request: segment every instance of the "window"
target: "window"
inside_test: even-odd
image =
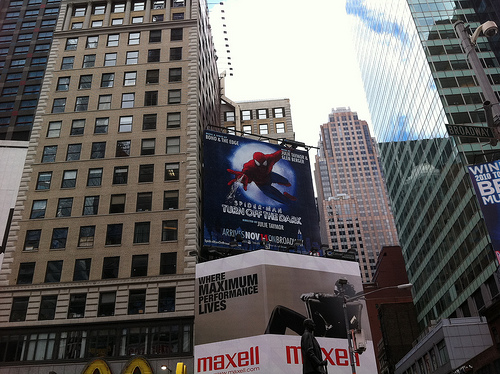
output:
[[[8,73],[6,77],[6,81],[11,81],[9,82],[18,81],[21,79],[22,75],[21,73]]]
[[[137,222],[135,223],[134,232],[134,237],[133,241],[135,244],[144,243],[149,243],[150,229],[150,222]],[[145,269],[147,273],[147,260],[146,262],[146,267]],[[135,275],[137,276],[148,275],[146,274],[142,274],[140,275]],[[134,269],[134,264],[133,267]]]
[[[136,45],[140,44],[140,32],[130,32],[128,36],[128,45]]]
[[[154,155],[155,153],[155,139],[153,138],[149,139],[142,139],[141,144],[141,155]]]
[[[161,30],[151,30],[149,34],[149,43],[157,43],[161,42]]]
[[[83,22],[73,22],[71,26],[71,29],[82,29],[83,27]]]
[[[152,9],[164,9],[165,7],[165,0],[154,0],[153,3]]]
[[[36,26],[36,22],[34,21],[29,21],[27,22],[23,22],[21,25],[21,29],[27,29],[34,28]]]
[[[148,164],[144,165],[140,165],[139,168],[139,176],[138,181],[139,183],[148,182],[153,182],[154,174],[154,164]]]
[[[32,40],[33,36],[33,34],[31,33],[26,33],[24,34],[19,34],[18,39],[19,42],[28,41]]]
[[[131,132],[132,130],[133,120],[133,116],[121,116],[119,120],[119,132]]]
[[[29,49],[29,46],[19,46],[14,48],[14,54],[24,54],[28,53]],[[9,49],[10,48],[6,48],[2,49],[2,55],[7,56]]]
[[[119,223],[121,224],[108,224],[107,226],[106,241],[106,245],[120,245],[122,236],[123,224]]]
[[[74,61],[74,56],[70,56],[66,57],[63,57],[62,59],[61,70],[66,70],[73,69]]]
[[[75,260],[75,264],[73,276],[73,281],[82,281],[89,280],[91,263],[91,258],[86,258],[88,259],[77,259]]]
[[[142,314],[145,312],[146,290],[144,289],[132,289],[134,290],[129,290],[128,311],[129,316],[130,315],[137,314]]]
[[[99,297],[98,312],[98,317],[109,316],[114,316],[115,309],[116,293],[116,292],[112,291],[114,292],[101,292]]]
[[[90,159],[95,159],[104,158],[105,156],[105,154],[106,142],[93,142],[92,144],[91,155]]]
[[[87,111],[88,110],[89,96],[81,96],[83,97],[78,97],[76,98],[75,107],[75,112]]]
[[[77,119],[72,121],[72,127],[71,125],[70,135],[74,136],[77,135],[83,135],[84,131],[85,121],[84,119]]]
[[[185,0],[171,0],[172,4],[172,7],[184,7],[185,5]]]
[[[96,56],[95,54],[93,55],[84,55],[83,62],[82,68],[87,68],[94,67],[95,63]]]
[[[143,124],[142,129],[145,130],[152,130],[156,129],[157,118],[157,114],[146,114],[144,115],[143,116]]]
[[[106,110],[111,109],[111,107],[112,95],[100,95],[99,97],[98,106],[98,110]]]
[[[136,1],[133,3],[133,7],[132,10],[135,11],[141,11],[145,10],[145,2],[143,1]]]
[[[276,128],[276,133],[285,133],[285,123],[281,122],[275,124]]]
[[[50,189],[51,180],[52,176],[52,172],[39,172],[36,186],[36,190],[46,190]]]
[[[165,312],[174,312],[175,310],[175,287],[170,287],[168,288],[159,288],[158,308],[158,312],[160,313]]]
[[[168,104],[176,104],[181,103],[181,91],[180,89],[176,89],[174,90],[168,90]]]
[[[182,60],[182,47],[177,47],[173,48],[170,48],[170,61],[175,61]]]
[[[120,166],[118,167],[114,167],[113,179],[113,183],[114,185],[121,184],[127,184],[128,180],[128,166]]]
[[[26,61],[25,59],[19,59],[15,60],[11,60],[10,68],[11,67],[23,67],[25,65]]]
[[[114,66],[116,65],[117,57],[117,53],[106,53],[105,55],[104,62],[104,66]]]
[[[128,51],[126,54],[126,63],[127,65],[132,64],[138,64],[139,52],[137,51]]]
[[[37,104],[37,100],[22,100],[20,104],[20,110],[33,109],[35,109]]]
[[[44,163],[50,162],[54,162],[55,160],[57,150],[57,146],[45,146],[44,148],[41,162]]]
[[[162,241],[173,241],[177,240],[178,236],[178,221],[176,220],[166,220],[162,221]]]
[[[86,11],[86,7],[82,7],[84,6],[80,7],[75,7],[73,15],[75,17],[81,17],[85,16]]]
[[[62,123],[61,121],[52,121],[54,122],[49,122],[48,127],[46,138],[55,138],[60,136],[60,134]]]
[[[114,25],[122,25],[123,23],[123,18],[114,18],[113,20],[112,18],[111,24]]]
[[[92,20],[91,26],[92,28],[101,27],[103,26],[103,21],[101,20],[94,20],[93,22]]]
[[[87,294],[86,293],[83,293],[79,294],[71,294],[70,297],[69,305],[68,310],[68,319],[75,318],[83,318],[85,313],[86,298]]]
[[[109,34],[107,38],[107,45],[108,47],[119,46],[119,34]]]
[[[33,123],[34,116],[32,115],[19,115],[16,117],[16,121],[15,126],[31,126]]]
[[[258,109],[257,112],[257,118],[260,119],[264,119],[268,118],[267,113],[267,109]]]
[[[126,86],[135,86],[136,84],[137,72],[135,71],[133,72],[125,72],[124,77],[124,81],[123,85]]]
[[[106,88],[113,87],[114,85],[114,73],[103,73],[102,75],[101,82],[101,86],[102,88]]]
[[[77,170],[67,170],[63,172],[63,177],[62,181],[61,188],[74,188],[76,185],[77,174]]]
[[[2,91],[2,96],[13,96],[17,95],[18,89],[18,87],[5,87]]]
[[[113,4],[113,13],[121,13],[125,12],[125,3],[117,3]]]
[[[41,229],[37,229],[35,230],[28,230],[26,233],[25,241],[24,246],[24,250],[27,251],[37,250],[39,248],[41,233]]]
[[[179,163],[166,163],[165,166],[165,173],[164,180],[167,181],[178,181],[179,179]]]
[[[39,312],[38,316],[38,320],[52,320],[55,318],[55,314],[57,302],[57,295],[43,295],[41,299]]]
[[[169,82],[180,82],[182,79],[182,68],[170,68],[169,71]]]
[[[79,38],[68,38],[66,41],[65,50],[75,50],[77,49],[78,39]]]
[[[14,104],[13,100],[12,102],[0,102],[0,111],[9,111],[13,110]]]
[[[70,82],[70,77],[60,77],[58,80],[58,82],[56,88],[57,91],[68,91]]]
[[[115,156],[118,157],[126,157],[130,156],[130,152],[131,142],[130,140],[124,140],[122,141],[117,141]]]
[[[80,229],[78,244],[79,247],[93,247],[94,243],[95,230],[95,226],[81,226]]]
[[[52,19],[48,20],[42,20],[41,25],[42,28],[55,26],[55,25],[57,21],[56,19]]]
[[[158,105],[158,91],[146,91],[145,93],[144,102],[144,106],[154,106]]]
[[[135,93],[123,93],[122,95],[121,108],[132,108],[134,107],[135,99]]]
[[[174,28],[172,29],[171,30],[171,36],[170,40],[173,41],[181,41],[183,38],[183,29],[181,28]]]
[[[108,132],[109,118],[105,117],[106,118],[96,118],[94,132],[94,134],[105,134]]]
[[[23,262],[25,263],[20,263],[20,265],[18,273],[17,282],[16,284],[32,284],[34,274],[35,266],[36,262]]]
[[[94,215],[98,214],[99,198],[99,196],[86,196],[84,199],[84,205],[82,215]]]
[[[259,130],[260,134],[268,134],[268,125],[266,124],[260,124],[259,126]]]
[[[91,89],[92,81],[92,75],[82,75],[80,76],[79,85],[78,89]]]
[[[68,228],[67,227],[65,228],[54,228],[53,230],[51,243],[50,248],[53,249],[62,249],[66,247],[66,244],[68,232]]]
[[[103,261],[102,279],[111,279],[118,278],[120,257],[116,256],[117,257],[105,257]]]
[[[283,118],[285,113],[284,108],[273,108],[273,114],[274,118]]]
[[[125,209],[126,194],[113,194],[115,195],[111,195],[109,213],[111,214],[120,213],[124,213]]]
[[[235,112],[233,111],[229,111],[224,113],[225,121],[235,121]]]
[[[146,75],[146,84],[158,84],[159,82],[159,70],[157,69],[153,69],[155,70],[147,70]]]
[[[161,253],[160,262],[160,275],[172,274],[176,274],[177,253],[175,252],[171,252],[167,253]]]
[[[53,102],[52,113],[63,113],[65,110],[66,102],[66,98],[55,98]]]
[[[73,198],[69,197],[70,198],[59,198],[58,203],[56,215],[56,217],[70,217],[71,215],[72,208],[73,202]]]
[[[98,41],[99,37],[97,36],[89,36],[87,37],[86,48],[91,49],[97,48],[98,46]]]
[[[159,62],[160,60],[160,49],[152,49],[148,50],[148,62]]]
[[[141,192],[137,194],[136,212],[146,211],[151,211],[152,207],[152,192]]]
[[[44,282],[47,283],[56,283],[60,282],[62,272],[63,262],[62,260],[59,260],[55,261],[48,261],[47,264]]]
[[[166,153],[169,154],[175,154],[180,153],[180,137],[167,137],[166,140]]]
[[[132,24],[134,24],[143,23],[144,19],[144,17],[142,16],[135,16],[137,17],[132,17]]]
[[[163,208],[163,210],[178,209],[179,207],[179,191],[175,190],[171,190],[173,191],[164,191]]]
[[[27,297],[14,297],[12,302],[12,306],[9,321],[12,322],[18,322],[25,321],[26,319],[27,311],[29,303],[29,296],[25,296]]]
[[[87,186],[92,187],[101,186],[102,181],[103,169],[101,168],[91,168],[88,173]]]
[[[66,161],[79,160],[80,158],[81,148],[82,144],[69,144],[68,147]]]
[[[94,5],[93,8],[93,14],[96,15],[101,15],[105,14],[105,10],[106,6],[104,5],[98,4],[100,5]]]
[[[32,210],[30,215],[30,219],[34,219],[45,218],[45,214],[47,205],[47,200],[34,200],[32,206]]]

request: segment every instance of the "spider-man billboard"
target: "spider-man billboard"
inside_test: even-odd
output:
[[[299,253],[307,253],[314,249],[319,249],[320,238],[318,221],[315,204],[308,153],[307,152],[236,136],[206,130],[204,136],[204,246],[210,248],[236,248],[243,251],[260,249],[283,250]]]

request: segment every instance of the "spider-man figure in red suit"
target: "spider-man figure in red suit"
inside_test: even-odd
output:
[[[290,182],[284,177],[272,171],[273,167],[281,158],[282,151],[279,150],[271,154],[264,154],[260,152],[255,152],[252,159],[244,164],[242,171],[236,171],[229,169],[226,170],[236,176],[227,185],[231,185],[236,182],[241,182],[245,191],[247,190],[248,184],[253,182],[265,195],[281,203],[286,203],[297,200],[296,198],[286,192],[282,193],[279,190],[272,186],[273,182],[287,187],[291,186]]]

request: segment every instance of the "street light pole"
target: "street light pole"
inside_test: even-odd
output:
[[[393,286],[389,286],[380,288],[366,293],[361,292],[351,297],[347,297],[345,294],[345,287],[349,281],[343,278],[338,280],[338,284],[340,285],[340,292],[342,297],[343,303],[343,310],[348,342],[348,348],[352,374],[356,374],[356,362],[355,351],[353,342],[351,334],[352,332],[349,328],[349,320],[347,312],[347,304],[358,300],[370,294],[384,290],[391,289],[404,289],[411,288],[413,285],[409,283]]]
[[[490,145],[495,146],[500,138],[499,124],[500,118],[500,105],[494,91],[482,66],[479,58],[476,52],[475,47],[476,39],[482,31],[487,37],[493,36],[497,31],[496,24],[491,21],[486,22],[479,27],[473,35],[473,40],[465,27],[463,21],[456,21],[454,25],[455,32],[461,41],[463,49],[474,72],[485,99],[484,105],[488,126],[492,128],[494,135],[497,140],[492,140]],[[489,28],[485,29],[486,24]]]

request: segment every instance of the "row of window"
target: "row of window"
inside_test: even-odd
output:
[[[259,134],[263,135],[268,134],[273,131],[273,125],[265,124],[259,124]],[[284,122],[278,122],[274,124],[274,132],[277,133],[285,133],[286,129],[285,124]],[[252,125],[244,125],[243,124],[242,129],[245,134],[251,134],[252,132]],[[226,128],[229,134],[236,134],[236,127],[234,126],[227,126]]]
[[[32,33],[20,33],[17,38],[17,42],[29,42],[34,39],[34,34]],[[53,32],[40,32],[36,33],[36,39],[37,41],[42,40],[52,40],[53,36]],[[3,35],[1,36],[0,37],[0,43],[10,43],[14,40],[12,35]]]
[[[23,5],[24,1],[22,0],[11,0],[9,4],[9,7],[12,8],[16,7],[20,7]],[[27,4],[25,5],[37,5],[42,4],[42,0],[28,0]],[[46,3],[58,3],[62,0],[46,0]]]
[[[181,320],[163,319],[159,322],[118,324],[114,325],[108,324],[105,328],[101,325],[82,328],[73,325],[67,330],[40,330],[23,333],[19,331],[5,332],[0,337],[0,361],[6,362],[23,361],[61,360],[88,359],[94,357],[111,357],[125,359],[145,355],[152,355],[164,357],[178,357],[182,355],[192,355],[192,320]],[[133,360],[127,370],[140,371]],[[130,300],[135,303],[134,299]]]
[[[67,244],[69,227],[59,227],[53,229],[49,248],[58,250],[66,248]],[[178,220],[163,220],[161,224],[161,242],[174,241],[178,239]],[[150,243],[151,222],[135,222],[134,229],[133,241],[135,244],[144,243]],[[107,225],[105,240],[105,245],[122,245],[123,225],[121,223]],[[81,226],[79,230],[78,247],[86,248],[94,246],[96,226]],[[25,250],[35,250],[40,247],[40,241],[42,237],[42,229],[28,230],[25,242]]]
[[[110,72],[108,73],[103,73],[101,77],[100,88],[109,88],[114,87],[115,81],[115,72]],[[146,70],[145,83],[148,84],[160,84],[160,70],[158,69]],[[129,72],[124,72],[123,77],[123,86],[136,86],[138,76],[137,71],[131,71]],[[91,74],[84,75],[80,75],[78,83],[78,89],[82,90],[84,89],[92,89],[93,75]],[[169,68],[168,77],[168,82],[170,83],[182,81],[182,68],[178,67],[179,68]],[[58,82],[56,88],[57,91],[68,91],[70,88],[71,80],[70,76],[58,77]]]
[[[115,157],[127,157],[131,156],[131,140],[120,140],[116,142]],[[98,159],[105,158],[106,148],[106,142],[93,142],[91,146],[90,155],[89,159]],[[180,137],[166,137],[166,155],[179,154],[180,152]],[[58,148],[57,144],[49,146],[44,146],[41,163],[55,162]],[[156,139],[152,138],[150,139],[142,139],[140,155],[155,155]],[[79,160],[81,152],[81,144],[69,144],[66,156],[66,161],[75,160]]]
[[[153,192],[139,192],[137,195],[135,212],[152,211]],[[176,190],[168,190],[163,192],[163,210],[179,209],[179,192]],[[109,214],[120,213],[125,213],[126,194],[111,194],[110,199]],[[71,217],[73,208],[73,197],[59,198],[55,217]],[[34,200],[30,217],[30,219],[41,219],[47,217],[47,200]],[[84,205],[82,211],[82,215],[92,215],[97,214],[99,203],[99,196],[87,196],[84,201]],[[115,175],[115,181],[120,183],[127,180],[127,168],[116,167],[114,172],[118,171]],[[101,183],[94,176],[89,173],[89,183]],[[39,178],[44,174],[49,173],[40,173]]]
[[[87,293],[76,293],[70,295],[67,317],[69,319],[85,317]],[[157,309],[158,313],[171,312],[175,311],[175,287],[158,288],[158,298]],[[146,301],[146,289],[129,290],[128,309],[128,314],[131,315],[145,313]],[[97,317],[114,316],[115,312],[116,296],[116,291],[100,292]],[[43,295],[41,299],[38,317],[38,320],[54,320],[57,306],[57,295]],[[13,300],[10,318],[10,322],[20,322],[26,320],[27,309],[29,304],[29,297],[15,297]]]
[[[257,109],[255,112],[255,119],[265,119],[270,118],[270,109]],[[273,118],[281,118],[285,117],[285,108],[281,107],[277,108],[272,108]],[[241,120],[245,121],[246,120],[250,120],[254,118],[254,115],[251,110],[241,110]],[[225,111],[224,114],[225,121],[235,121],[235,111]]]
[[[56,25],[57,19],[55,18],[53,19],[45,19],[40,22],[38,26],[37,25],[37,21],[25,21],[20,24],[20,30],[34,29],[36,26],[40,28],[52,28]],[[17,29],[18,28],[17,23],[4,23],[2,26],[1,31],[12,31]],[[58,8],[54,8],[57,10],[56,14],[58,11]]]
[[[13,55],[14,56],[23,54],[24,55],[31,51],[31,53],[45,53],[49,51],[50,49],[50,44],[37,44],[33,46],[29,45],[21,46],[18,46],[14,47],[13,51],[9,53],[9,47],[0,48],[0,57],[4,57],[9,55]]]
[[[78,136],[83,135],[85,131],[86,121],[85,119],[73,119],[69,131],[69,136]],[[181,112],[171,112],[166,114],[166,129],[176,129],[181,127]],[[94,134],[104,134],[108,133],[110,122],[109,117],[101,117],[95,119],[94,128]],[[63,121],[49,121],[46,137],[49,138],[56,138],[60,137],[63,126]],[[118,122],[118,133],[133,131],[134,116],[120,116]],[[142,130],[156,130],[158,120],[156,112],[155,114],[144,114],[142,120]],[[2,118],[0,118],[0,126],[2,123]],[[3,117],[8,120],[8,117]]]
[[[21,11],[19,10],[7,11],[5,14],[5,19],[23,19],[31,17],[38,17],[39,13],[40,13],[40,9],[27,9],[21,17]],[[46,8],[42,11],[44,16],[54,15],[58,15],[59,11],[59,7],[54,7],[56,8]]]
[[[101,274],[101,279],[116,279],[119,277],[120,263],[120,256],[115,256],[111,257],[104,257]],[[177,252],[165,252],[160,254],[160,262],[159,275],[165,275],[176,274],[177,256]],[[63,260],[54,260],[47,262],[45,273],[44,283],[60,283],[63,269]],[[139,255],[133,255],[131,264],[130,277],[143,277],[148,275],[148,254],[141,254]],[[76,259],[74,264],[73,281],[84,281],[90,279],[90,271],[92,259],[88,258],[84,259]],[[36,265],[36,262],[25,262],[20,264],[20,266],[17,280],[17,284],[32,284]]]
[[[120,34],[108,34],[106,38],[106,47],[118,47],[120,40]],[[141,32],[129,32],[128,35],[127,45],[139,45],[141,40]],[[149,30],[149,43],[160,43],[162,40],[162,30]],[[87,36],[85,46],[86,49],[94,49],[99,47],[99,36]],[[170,30],[170,41],[183,41],[183,28],[174,28]],[[78,46],[79,37],[66,38],[65,50],[76,50]]]
[[[139,64],[139,51],[126,51],[125,65],[134,65]],[[105,53],[104,56],[103,66],[117,66],[117,52],[112,53]],[[161,49],[149,49],[146,63],[156,62],[160,62],[161,53]],[[90,55],[83,55],[82,68],[91,68],[95,66],[96,61],[96,57],[95,53]],[[61,70],[68,70],[74,68],[75,56],[67,56],[62,58]],[[170,53],[169,57],[170,61],[177,61],[182,59],[182,47],[170,48]]]
[[[94,15],[104,15],[106,12],[106,3],[97,3],[92,6],[91,13]],[[124,13],[126,9],[126,2],[117,2],[111,4],[110,13]],[[79,5],[74,7],[73,12],[73,17],[85,17],[87,10],[87,4]],[[130,11],[142,11],[146,10],[146,1],[132,1]],[[158,9],[166,9],[167,0],[152,0],[151,3],[151,9],[157,10]],[[170,7],[185,7],[185,0],[170,0]]]
[[[136,92],[130,92],[128,93],[122,93],[121,96],[120,108],[124,109],[129,108],[134,108],[136,104]],[[74,112],[81,112],[88,111],[89,109],[90,96],[79,96],[75,98]],[[159,91],[146,91],[144,94],[144,106],[153,106],[162,105],[159,101]],[[106,110],[113,109],[112,104],[112,95],[99,95],[96,110]],[[167,91],[167,100],[166,104],[181,104],[181,89],[172,89]],[[66,112],[67,98],[55,98],[53,104],[51,113],[61,113]],[[5,107],[14,107],[8,102],[0,103],[0,110],[6,110],[1,108]],[[35,103],[34,107],[36,107],[36,99]]]

